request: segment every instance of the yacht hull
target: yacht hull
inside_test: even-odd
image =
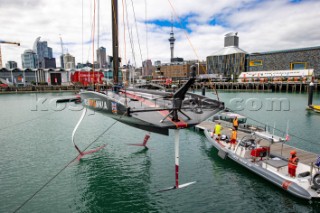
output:
[[[224,103],[198,95],[188,93],[183,101],[181,110],[177,112],[178,114],[178,120],[174,120],[170,114],[173,107],[170,97],[170,93],[157,91],[153,92],[143,90],[139,91],[130,91],[126,90],[118,93],[108,92],[109,93],[104,93],[89,91],[82,92],[80,93],[83,106],[96,112],[104,114],[109,117],[126,124],[137,128],[156,133],[165,135],[169,135],[169,129],[175,129],[188,128],[196,125],[216,113],[224,109]],[[193,100],[198,103],[192,103]]]

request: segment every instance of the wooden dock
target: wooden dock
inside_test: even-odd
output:
[[[270,154],[281,157],[282,158],[289,159],[290,157],[290,152],[291,150],[295,150],[297,151],[297,155],[299,158],[299,162],[309,165],[315,163],[318,157],[318,155],[314,153],[310,152],[291,146],[286,143],[275,143],[271,145]],[[214,126],[215,126],[215,122],[209,121],[205,121],[195,126],[196,130],[204,130],[208,129],[213,130]],[[227,122],[221,121],[222,130],[221,133],[230,137],[231,133],[232,124]],[[237,136],[238,134],[238,139],[240,139],[251,134],[250,132],[246,132],[239,130],[238,129]],[[264,140],[259,144],[262,145],[266,145],[271,143],[265,140]]]
[[[209,82],[195,83],[195,87],[196,89],[200,89],[204,86],[208,89],[226,90],[231,91],[254,91],[277,92],[293,92],[297,93],[308,92],[309,84],[309,82],[298,81],[294,82],[286,81],[277,81],[273,82]],[[315,83],[314,84],[314,91],[318,93],[318,82],[317,82]]]

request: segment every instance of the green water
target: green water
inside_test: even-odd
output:
[[[106,148],[96,153],[87,156],[79,162],[75,162],[70,165],[20,209],[19,212],[319,212],[319,204],[302,201],[286,193],[231,161],[219,159],[217,151],[208,143],[203,135],[189,129],[180,131],[180,184],[196,180],[197,183],[183,189],[159,193],[155,191],[174,185],[174,152],[173,131],[169,137],[153,134],[148,142],[150,149],[145,151],[138,147],[127,146],[128,143],[140,143],[143,139],[145,132],[117,122],[112,128],[98,139],[89,149],[107,144]],[[0,95],[0,143],[1,147],[0,164],[0,212],[13,212],[78,154],[71,143],[71,134],[82,112],[68,109],[54,111],[55,105],[38,104],[36,109],[36,99],[44,98],[51,99],[65,94],[30,94]],[[320,115],[306,112],[305,108],[307,100],[306,94],[266,93],[220,93],[220,97],[229,108],[237,109],[231,98],[242,98],[246,101],[251,98],[263,99],[270,98],[288,98],[290,102],[290,111],[268,111],[263,108],[257,111],[247,106],[239,112],[263,122],[285,131],[289,119],[289,133],[301,137],[304,141],[292,136],[291,144],[309,151],[320,153],[319,131]],[[75,141],[83,150],[115,121],[100,114],[89,112],[80,126],[76,135]],[[319,95],[315,95],[314,103],[319,103]],[[212,96],[212,92],[207,92],[207,96]]]

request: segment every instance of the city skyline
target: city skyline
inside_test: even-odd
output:
[[[175,54],[186,59],[197,59],[197,55],[193,51],[186,38],[184,31],[188,32],[189,37],[201,61],[223,47],[224,34],[231,32],[239,32],[240,42],[239,47],[249,52],[261,52],[305,47],[320,46],[320,30],[319,15],[320,1],[286,0],[273,1],[255,0],[238,1],[234,0],[213,2],[208,0],[194,1],[186,1],[178,0],[170,1],[173,5],[176,13],[180,19],[180,24],[174,15],[173,31],[176,39],[175,46]],[[83,52],[82,48],[82,1],[71,0],[63,3],[59,1],[29,0],[6,1],[2,0],[0,4],[0,25],[4,33],[0,39],[10,41],[21,42],[21,47],[10,45],[1,44],[3,65],[12,60],[18,62],[18,67],[21,67],[21,54],[27,49],[32,49],[33,42],[39,35],[53,50],[53,57],[57,59],[58,66],[61,53],[59,34],[63,39],[65,49],[76,58],[76,63],[88,61],[92,63],[91,25],[93,10],[93,1],[83,1]],[[154,63],[157,59],[163,62],[170,62],[170,46],[168,39],[171,29],[171,18],[172,10],[168,1],[152,0],[147,2],[147,18],[145,22],[145,1],[135,1],[135,11],[141,47],[141,57],[136,35],[135,24],[130,21],[135,47],[136,66],[142,66],[141,60],[151,59]],[[106,47],[106,55],[111,55],[111,43],[110,2],[100,1],[100,33],[99,46]],[[122,9],[119,10],[120,54],[124,61],[133,61],[127,29],[122,26]],[[126,32],[126,53],[124,52],[123,37],[124,28]],[[128,13],[132,18],[132,6],[128,2]],[[7,19],[13,14],[19,14],[19,19]],[[146,40],[146,26],[147,22],[148,40]],[[95,42],[94,52],[99,48]],[[122,2],[119,0],[119,8],[122,8]],[[146,41],[148,41],[148,48],[146,48]],[[60,10],[62,5],[65,10]],[[95,53],[95,62],[97,58]]]

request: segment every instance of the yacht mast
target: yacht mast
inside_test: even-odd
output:
[[[111,1],[112,13],[112,29],[113,55],[113,77],[114,85],[118,84],[118,72],[119,68],[118,49],[118,2],[117,0],[113,0]]]

